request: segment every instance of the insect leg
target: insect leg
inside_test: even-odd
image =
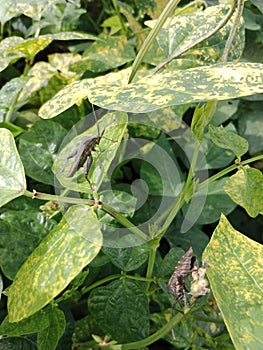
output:
[[[76,155],[78,151],[77,149],[74,151],[68,156],[67,157],[64,163],[62,169],[62,171],[63,173],[68,163],[69,159],[70,159],[76,156]]]
[[[88,156],[86,161],[84,165],[84,175],[87,180],[88,180],[88,174],[93,161],[92,153],[91,152]]]
[[[92,153],[90,153],[87,158],[86,162],[84,164],[84,175],[89,184],[92,191],[94,191],[94,187],[93,189],[91,182],[88,177],[88,174],[93,161]]]

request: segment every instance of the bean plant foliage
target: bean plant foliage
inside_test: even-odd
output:
[[[206,1],[155,0],[129,1],[33,0],[7,0],[0,3],[0,78],[0,191],[0,284],[1,300],[0,349],[46,350],[89,349],[259,349],[263,349],[263,251],[262,247],[263,183],[262,99],[263,87],[263,7],[259,0]]]

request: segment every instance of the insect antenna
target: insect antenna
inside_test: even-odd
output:
[[[95,121],[97,127],[98,135],[99,136],[101,136],[99,125],[97,116],[95,111],[94,106],[95,105],[91,104],[92,108]]]

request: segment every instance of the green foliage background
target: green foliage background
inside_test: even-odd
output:
[[[129,0],[125,1],[36,0],[32,1],[8,0],[0,4],[0,152],[0,266],[1,270],[0,349],[100,349],[150,349],[154,346],[167,349],[262,349],[263,281],[262,217],[263,213],[263,165],[263,115],[263,7],[260,0],[242,1],[194,1]],[[209,261],[208,277],[211,293],[199,298],[187,309],[181,301],[177,306],[181,311],[170,309],[175,297],[168,294],[166,286],[178,261],[191,245],[201,265],[202,258]],[[97,135],[98,124],[104,135],[94,154],[88,177],[94,188],[88,185],[81,168],[71,177],[66,176],[72,162],[63,167],[70,153],[81,144],[83,138]],[[124,159],[125,142],[136,137],[152,141],[151,148],[139,144],[139,151],[129,160]],[[119,246],[122,237],[116,235],[119,227],[125,227],[135,240],[134,247]],[[157,211],[163,198],[169,203],[161,215],[144,230],[139,226]],[[152,166],[163,150],[171,161],[162,163],[162,177]],[[133,181],[142,178],[148,185],[148,199],[139,207],[145,188],[132,187]],[[105,109],[96,126],[91,119],[92,104]],[[236,29],[226,60],[222,59],[232,27]],[[236,6],[242,10],[242,20],[236,24],[233,10]],[[150,164],[135,156],[142,155],[151,160]],[[199,151],[205,156],[206,164],[198,157]],[[111,164],[117,164],[109,179]],[[185,286],[191,291],[191,276]],[[113,191],[106,190],[110,181]]]

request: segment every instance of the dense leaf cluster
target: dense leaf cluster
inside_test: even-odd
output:
[[[0,349],[64,350],[71,349],[150,349],[154,346],[166,349],[262,349],[262,325],[263,251],[262,247],[263,183],[262,99],[263,87],[263,7],[260,0],[235,0],[229,5],[219,5],[217,1],[187,1],[131,0],[127,1],[35,0],[5,0],[0,3],[0,207],[0,291],[2,296],[0,318]],[[193,247],[184,272],[183,255]],[[172,277],[173,287],[171,296],[167,284]],[[197,264],[192,265],[192,252]]]

